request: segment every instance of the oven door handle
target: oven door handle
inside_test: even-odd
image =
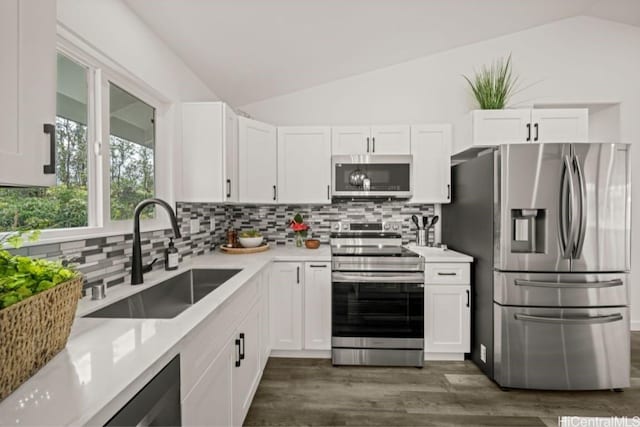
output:
[[[418,273],[385,274],[381,273],[352,273],[332,272],[332,282],[337,283],[411,283],[424,284],[424,273]]]

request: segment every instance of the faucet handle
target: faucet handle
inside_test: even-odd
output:
[[[151,271],[153,266],[158,260],[158,258],[154,258],[150,263],[143,267],[143,273],[149,272]]]

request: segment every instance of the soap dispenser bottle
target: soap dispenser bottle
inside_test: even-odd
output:
[[[173,238],[170,238],[169,246],[165,250],[164,258],[165,270],[176,270],[178,267],[179,259],[179,255],[178,251],[175,247],[173,242]]]

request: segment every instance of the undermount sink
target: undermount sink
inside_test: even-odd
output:
[[[101,309],[83,316],[95,318],[157,318],[168,319],[176,316],[203,298],[238,273],[242,269],[191,269],[145,290],[113,303]]]

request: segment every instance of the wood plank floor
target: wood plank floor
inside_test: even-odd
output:
[[[632,337],[632,350],[631,387],[622,393],[607,391],[581,392],[548,392],[517,390],[504,392],[484,376],[472,362],[428,362],[423,369],[409,368],[333,367],[328,359],[308,359],[274,358],[270,359],[245,422],[247,426],[358,425],[401,426],[419,425],[429,426],[556,426],[560,415],[593,416],[640,416],[640,332],[633,332]]]

